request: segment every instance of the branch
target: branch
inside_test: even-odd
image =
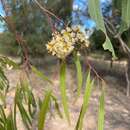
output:
[[[8,1],[2,0],[1,1],[1,3],[6,15],[4,18],[1,14],[0,16],[6,23],[9,30],[13,33],[18,44],[21,46],[24,59],[24,67],[28,66],[26,67],[30,68],[30,64],[29,60],[28,49],[26,43],[26,42],[20,34],[20,33],[17,32],[16,27],[12,19],[11,20],[11,16],[8,16],[9,11],[10,11],[12,10],[8,10],[7,7],[7,3],[6,2]],[[8,6],[9,8],[9,5]]]
[[[100,76],[97,72],[91,65],[92,64],[90,64],[88,59],[86,59],[87,63],[88,67],[89,65],[90,70],[92,70],[98,79],[99,79],[104,83],[106,84],[105,80]]]
[[[106,26],[107,24],[109,28],[110,27],[112,32],[115,34],[117,34],[117,31],[113,24],[107,19],[105,17],[104,20],[106,24]]]
[[[123,40],[121,36],[121,34],[117,33],[117,30],[116,29],[110,21],[105,18],[104,17],[105,24],[108,31],[116,38],[117,38],[121,45],[124,52],[128,55],[130,55],[130,49],[127,45]]]
[[[122,47],[124,50],[124,52],[129,53],[130,56],[130,49],[127,45],[123,40],[119,34],[116,36],[115,36],[119,41],[121,43]]]
[[[53,13],[45,8],[36,0],[33,1],[38,5],[38,7],[46,13],[50,15],[51,16],[52,16],[58,20],[59,22],[63,23],[64,26],[66,24],[58,17]]]

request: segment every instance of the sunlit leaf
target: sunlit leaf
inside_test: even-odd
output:
[[[102,93],[99,100],[99,106],[98,119],[98,130],[104,130],[104,119],[105,111],[104,108],[105,110],[104,105],[105,107],[104,102],[105,102],[104,99],[104,90],[102,90]]]
[[[121,15],[122,13],[121,20],[122,18],[121,26],[119,32],[120,33],[122,33],[127,30],[130,26],[130,0],[122,0],[122,11]]]
[[[89,71],[86,82],[86,86],[84,95],[83,99],[83,103],[80,113],[76,126],[76,128],[74,129],[78,130],[82,130],[83,126],[83,120],[86,112],[88,108],[89,102],[89,101],[91,94],[93,83],[95,81],[91,81],[90,77],[90,73]]]
[[[15,101],[18,108],[20,112],[20,114],[22,118],[22,120],[27,129],[29,130],[29,129],[31,125],[31,118],[28,113],[23,104],[21,97],[21,88],[17,88],[16,93]]]
[[[44,125],[46,117],[46,116],[49,106],[50,99],[51,95],[51,91],[48,91],[46,94],[44,99],[41,105],[41,107],[38,117],[38,130],[43,130],[44,129]]]
[[[98,30],[102,30],[105,34],[106,36],[106,40],[104,44],[103,43],[103,48],[106,50],[110,50],[108,51],[112,52],[113,58],[116,58],[114,49],[113,48],[112,44],[110,40],[107,35],[105,27],[103,18],[100,7],[100,0],[88,0],[88,7],[89,13],[92,19],[96,22],[96,26]]]
[[[44,80],[48,81],[49,83],[53,84],[53,82],[46,76],[40,71],[38,70],[33,66],[31,66],[32,70],[36,75]]]
[[[62,100],[62,104],[64,109],[65,115],[69,123],[70,123],[70,120],[68,106],[67,98],[66,89],[66,63],[63,61],[60,65],[60,89]]]
[[[28,81],[26,80],[22,81],[20,83],[22,89],[23,97],[26,102],[28,106],[28,111],[31,117],[33,118],[34,115],[36,111],[36,103],[35,98],[33,94],[30,86],[29,85]]]
[[[31,117],[33,118],[33,116],[34,116],[36,112],[36,106],[37,108],[36,103],[33,93],[30,91],[28,91],[28,110]]]
[[[16,129],[13,116],[12,111],[7,118],[7,122],[6,120],[7,126],[7,130],[16,130]]]
[[[0,117],[3,124],[7,123],[6,122],[6,116],[4,110],[2,106],[0,106]],[[5,127],[5,126],[4,125],[4,127]]]
[[[0,63],[1,63],[0,67],[8,68],[7,67],[7,65],[14,69],[19,69],[19,65],[12,60],[7,57],[3,56],[0,56]]]
[[[3,90],[7,90],[9,86],[9,82],[4,73],[3,69],[0,67],[0,89]]]
[[[55,108],[57,112],[61,119],[63,116],[62,115],[62,111],[61,113],[60,108],[56,98],[52,95],[51,96],[55,104]]]
[[[0,130],[5,130],[5,129],[0,123]]]
[[[77,73],[77,81],[78,85],[77,90],[77,96],[79,97],[81,93],[82,85],[83,80],[82,73],[82,66],[81,65],[79,56],[76,56],[75,61]]]

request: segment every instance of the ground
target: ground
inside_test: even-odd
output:
[[[125,86],[122,86],[121,79],[116,79],[118,78],[114,77],[108,75],[104,75],[104,77],[103,77],[107,84],[105,87],[105,129],[103,130],[130,130],[130,97],[125,96]],[[68,67],[67,70],[67,89],[69,101],[69,106],[71,114],[71,125],[68,125],[67,121],[64,119],[60,119],[58,115],[56,113],[54,117],[51,117],[47,118],[46,123],[45,130],[74,130],[75,125],[81,108],[83,92],[75,104],[73,104],[74,98],[74,94],[73,94],[76,87],[76,82],[75,71],[74,73],[72,67]],[[100,92],[101,86],[96,83],[95,83],[92,94],[88,110],[85,117],[83,130],[97,130],[97,121],[98,103]],[[43,67],[45,68],[40,67],[41,71],[42,71],[46,74],[53,80],[55,85],[52,88],[54,92],[57,96],[60,102],[61,99],[59,90],[58,69],[58,65],[54,64],[50,66],[47,65]],[[49,84],[42,80],[38,78],[33,74],[31,74],[30,77],[30,81],[35,92],[36,96],[43,96],[43,92],[42,90],[46,87],[44,86],[49,86]],[[9,79],[11,87],[11,88],[15,87],[21,73],[22,72],[18,70],[14,71],[12,70],[10,71],[6,71],[6,74]],[[12,104],[10,103],[12,102],[14,95],[12,88],[8,94],[8,98],[7,100],[8,104]],[[24,130],[24,129],[20,123],[19,121],[19,130]]]

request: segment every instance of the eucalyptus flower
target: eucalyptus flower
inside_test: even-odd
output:
[[[51,53],[51,54],[56,56],[61,59],[65,59],[68,55],[72,53],[75,48],[76,50],[76,45],[85,46],[85,47],[89,47],[89,42],[84,33],[81,31],[79,26],[73,26],[72,28],[68,27],[65,29],[61,30],[61,32],[57,32],[57,31],[52,34],[52,40],[48,42],[48,44],[46,46],[49,53]]]

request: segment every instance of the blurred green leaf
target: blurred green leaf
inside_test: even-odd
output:
[[[44,80],[48,81],[49,83],[53,84],[53,82],[46,76],[41,72],[38,70],[33,66],[31,66],[32,70],[36,75]]]
[[[21,96],[22,92],[21,94],[22,91],[20,87],[18,86],[16,91],[15,102],[20,112],[20,114],[22,118],[22,120],[27,129],[29,130],[31,125],[31,118],[28,113],[26,109],[24,107],[23,102]]]
[[[16,101],[15,100],[17,99],[14,99],[14,107],[13,112],[14,122],[15,130],[17,130],[17,126],[16,117],[16,112],[17,114],[16,109]],[[16,97],[16,96],[15,95],[15,97]]]
[[[0,89],[3,90],[7,91],[7,90],[9,87],[9,82],[4,73],[3,69],[0,67]]]
[[[0,56],[0,64],[1,62],[0,67],[2,67],[7,68],[7,64],[8,65],[14,69],[19,69],[19,65],[17,64],[12,60],[5,56]]]
[[[104,98],[104,90],[102,90],[102,93],[99,100],[99,106],[98,119],[98,130],[104,130],[104,120],[105,110],[105,106],[104,108],[105,104],[104,101],[105,103]]]
[[[51,96],[55,104],[55,108],[57,112],[61,119],[62,117],[63,119],[62,112],[60,110],[60,108],[58,103],[56,97],[55,98],[52,94]]]
[[[4,106],[1,105],[0,108],[0,130],[11,130],[13,129],[8,129],[8,116],[7,118],[4,110]],[[12,127],[12,126],[11,125],[11,127]]]
[[[48,91],[45,96],[44,100],[41,105],[41,107],[38,118],[38,130],[43,130],[44,129],[44,125],[46,117],[46,116],[49,106],[50,99],[51,95],[51,91]]]
[[[77,91],[77,97],[79,97],[81,93],[82,85],[83,80],[82,71],[82,67],[80,61],[80,57],[76,55],[75,60],[76,67],[77,73],[77,80],[78,84]]]
[[[5,130],[5,129],[0,123],[0,130]]]
[[[12,112],[11,112],[7,118],[7,122],[6,120],[7,126],[7,130],[17,130],[15,126],[15,124]]]
[[[33,94],[30,90],[28,93],[28,110],[31,117],[33,118],[36,112],[36,107],[37,107],[34,95]]]
[[[89,71],[86,82],[86,87],[83,99],[83,103],[80,113],[76,126],[76,128],[74,129],[78,130],[82,130],[83,126],[83,120],[86,112],[88,108],[89,102],[89,101],[91,94],[93,83],[95,81],[91,81],[90,77],[90,73]]]
[[[36,111],[36,103],[35,98],[33,94],[30,86],[27,80],[23,80],[25,81],[21,81],[20,83],[22,90],[23,97],[28,106],[28,111],[31,117],[33,118],[34,115]]]
[[[14,121],[13,112],[11,111],[8,116],[7,118],[6,115],[7,114],[5,110],[4,112],[4,106],[0,106],[0,130],[17,130],[16,125]]]
[[[63,60],[62,63],[60,65],[60,89],[62,100],[62,104],[64,109],[65,115],[69,123],[70,123],[70,119],[68,107],[67,97],[66,90],[66,64]]]
[[[122,18],[121,26],[119,32],[120,33],[122,33],[127,30],[130,26],[130,0],[122,0],[122,14],[121,12],[122,15],[121,20]]]
[[[0,106],[0,117],[1,121],[4,125],[5,128],[6,119],[6,116],[4,111],[3,106]]]
[[[103,47],[105,50],[109,50],[112,54],[113,58],[116,58],[114,49],[110,40],[108,36],[107,35],[105,27],[103,18],[102,13],[100,7],[100,0],[88,0],[88,10],[91,17],[96,23],[97,28],[98,30],[102,30],[105,34],[106,36],[106,40],[104,44],[103,43]]]
[[[19,109],[22,119],[23,122],[28,130],[30,130],[31,123],[31,119],[26,110],[21,102],[17,102],[17,105]]]

